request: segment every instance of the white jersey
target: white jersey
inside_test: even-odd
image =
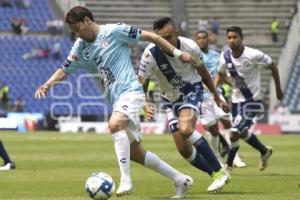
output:
[[[234,58],[231,54],[231,50],[226,50],[221,53],[220,60],[220,67],[221,72],[226,73],[232,80],[233,85],[232,102],[237,103],[244,102],[250,100],[260,100],[261,96],[260,91],[261,91],[260,82],[260,73],[262,67],[270,67],[272,61],[271,57],[256,49],[245,46],[243,51],[240,57]],[[232,64],[225,60],[224,54],[230,55],[231,60]],[[233,74],[236,73],[236,75]]]
[[[155,48],[155,44],[149,44],[146,48],[143,53],[139,70],[139,75],[147,79],[153,74],[154,74],[157,80],[159,86],[163,93],[164,97],[166,97],[169,101],[173,102],[179,98],[183,94],[179,89],[182,82],[187,82],[193,84],[199,82],[202,80],[195,67],[195,66],[189,63],[183,64],[179,59],[164,53],[165,56],[170,65],[166,64],[163,64],[159,67],[154,57],[151,52],[151,49]],[[195,60],[197,58],[201,60],[202,58],[201,52],[199,47],[193,40],[183,37],[179,37],[177,42],[178,42],[177,48],[182,51],[190,53]],[[169,69],[174,70],[176,74],[176,78],[171,76],[172,80],[170,84],[170,82],[160,69],[160,68],[164,68],[169,71],[168,67],[173,69]]]

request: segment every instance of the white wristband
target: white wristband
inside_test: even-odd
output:
[[[178,49],[176,48],[174,48],[173,53],[174,57],[179,58],[182,52]]]

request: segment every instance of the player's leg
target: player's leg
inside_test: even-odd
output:
[[[120,182],[119,187],[116,193],[121,195],[131,191],[132,189],[132,183],[130,173],[130,142],[126,132],[126,126],[127,128],[129,122],[127,116],[120,112],[113,112],[113,113],[109,121],[109,125],[110,131],[112,134],[115,150],[117,157],[120,170]]]
[[[181,109],[180,109],[178,121],[178,130],[187,141],[188,143],[192,144],[199,153],[206,161],[212,168],[214,172],[212,173],[213,183],[206,189],[210,192],[214,192],[218,191],[229,181],[230,177],[228,173],[224,171],[221,166],[214,153],[211,149],[207,141],[206,140],[195,128],[197,117],[197,116],[194,110],[190,108],[186,107]]]
[[[173,105],[164,105],[164,109],[166,110],[168,121],[169,129],[172,134],[175,143],[178,151],[181,155],[184,158],[195,167],[209,174],[210,175],[212,175],[213,171],[212,167],[208,164],[206,160],[200,154],[196,149],[194,146],[187,142],[185,138],[179,133],[178,128],[178,120],[174,113],[176,111],[175,107],[173,113],[172,106]]]
[[[131,144],[131,160],[145,166],[146,167],[153,170],[154,171],[167,178],[171,179],[175,184],[175,196],[171,197],[173,198],[183,198],[185,197],[188,190],[193,184],[193,180],[192,178],[188,176],[183,174],[162,160],[155,154],[149,151],[145,151],[143,147],[142,143],[135,140]]]
[[[230,142],[230,133],[231,123],[227,114],[227,116],[221,115],[220,118],[221,116],[220,120],[224,128],[223,132],[222,130],[222,136],[223,134],[226,141],[227,142],[228,140],[228,146],[224,148],[224,145],[223,148],[224,150],[222,151],[227,151],[228,153],[230,146],[229,148]],[[233,163],[234,165],[235,166],[239,168],[246,167],[246,163],[240,158],[239,152],[236,153]]]
[[[14,162],[11,161],[9,156],[1,140],[0,141],[0,157],[3,159],[4,163],[2,167],[0,167],[0,170],[6,170],[15,169],[15,167],[16,167]]]
[[[201,122],[204,127],[209,134],[208,135],[208,139],[212,149],[214,153],[221,165],[222,165],[223,162],[220,154],[219,151],[220,137],[219,139],[220,134],[218,126],[218,120],[216,114],[214,110],[214,105],[215,103],[211,100],[207,100],[202,103],[202,111]]]

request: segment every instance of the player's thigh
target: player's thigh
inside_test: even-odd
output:
[[[206,127],[210,127],[217,123],[217,117],[215,113],[214,107],[214,102],[210,100],[209,100],[202,102],[201,111],[201,117],[200,115],[201,124]]]

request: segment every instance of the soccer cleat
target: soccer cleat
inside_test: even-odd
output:
[[[233,161],[233,165],[238,168],[241,168],[246,167],[246,163],[242,161],[242,160],[239,155],[240,154],[236,154],[236,155]]]
[[[16,167],[15,163],[14,162],[10,162],[6,164],[1,167],[0,166],[0,171],[9,170],[15,169]]]
[[[272,147],[268,146],[267,147],[266,146],[267,150],[265,154],[260,156],[260,159],[259,170],[262,171],[268,166],[268,161],[270,158],[273,152]]]
[[[131,181],[129,182],[120,182],[120,184],[117,191],[116,192],[116,196],[119,197],[131,194],[133,191],[133,186]]]
[[[224,186],[226,184],[230,182],[230,174],[222,168],[218,172],[214,172],[212,175],[213,182],[212,183],[207,189],[208,192],[215,193],[219,192]]]
[[[175,196],[171,197],[173,199],[180,199],[185,198],[187,191],[193,186],[193,182],[194,182],[192,178],[189,176],[185,176],[184,181],[180,183],[176,183],[175,186]]]

